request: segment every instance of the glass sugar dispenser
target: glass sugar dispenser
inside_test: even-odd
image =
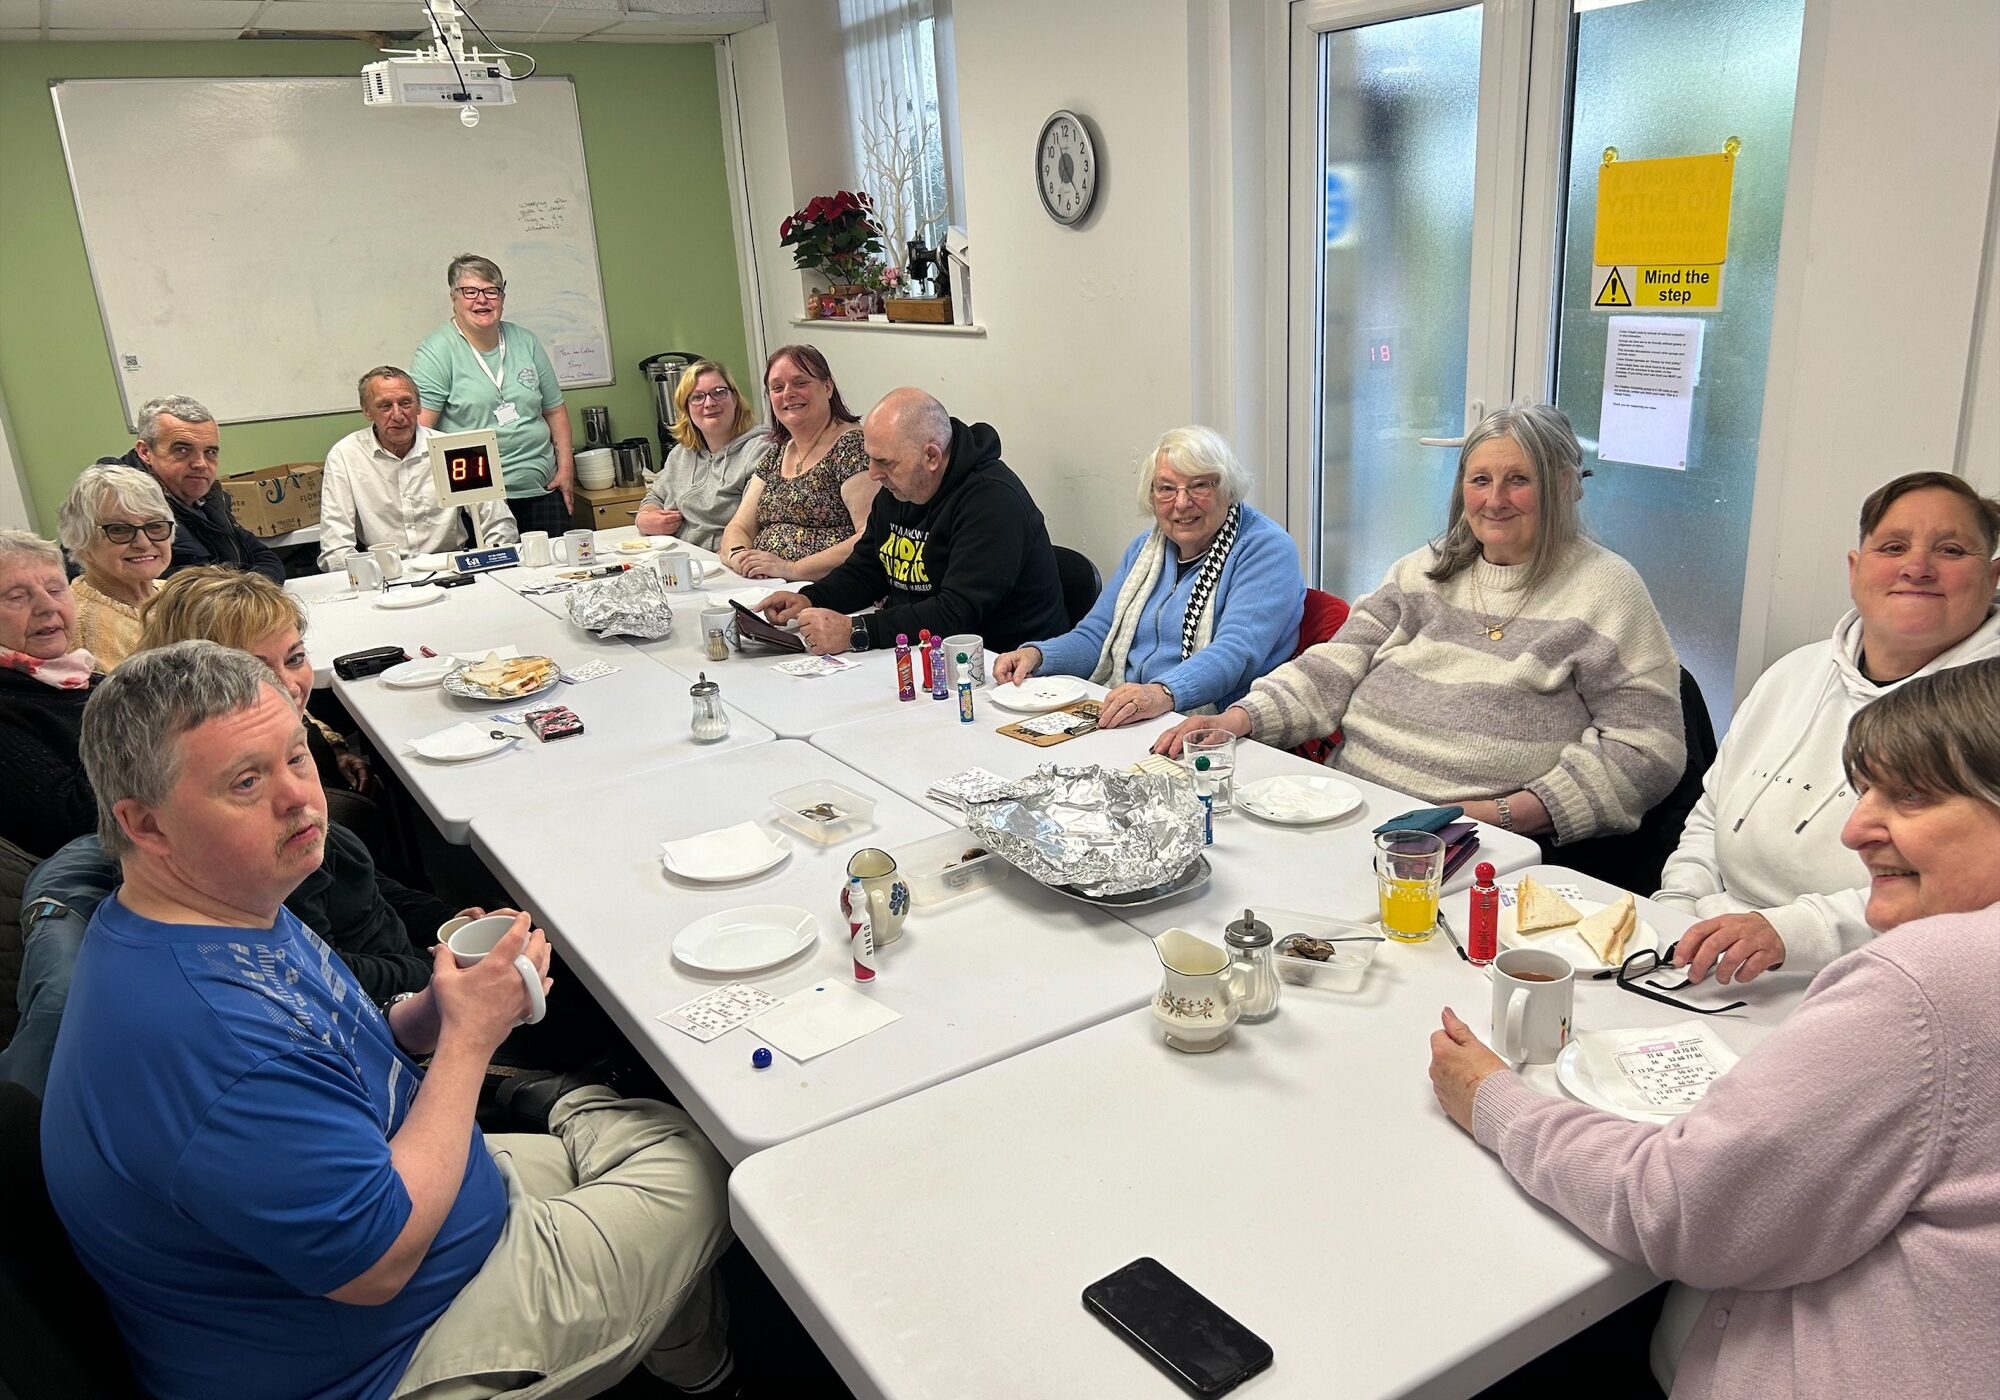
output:
[[[691,727],[692,738],[698,743],[720,742],[728,737],[730,728],[728,713],[720,697],[719,684],[707,679],[705,672],[700,672],[696,683],[690,689],[692,704]]]
[[[1226,925],[1225,937],[1230,963],[1227,976],[1242,1022],[1259,1022],[1270,1019],[1278,1012],[1280,985],[1274,962],[1272,928],[1256,918],[1252,910],[1245,908],[1242,918]]]

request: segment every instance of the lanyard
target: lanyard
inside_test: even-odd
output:
[[[454,327],[472,351],[483,374],[493,383],[496,390],[504,399],[505,395],[505,349],[504,332],[500,335],[497,348],[501,367],[497,371],[489,367],[482,352],[472,345],[461,328]]]

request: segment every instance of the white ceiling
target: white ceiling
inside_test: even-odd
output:
[[[422,0],[0,0],[0,40],[229,40],[281,35],[347,36],[389,34],[401,45],[404,35],[428,29]],[[495,41],[675,42],[710,38],[737,32],[765,22],[764,0],[458,0]],[[467,25],[467,40],[478,43],[477,34]]]

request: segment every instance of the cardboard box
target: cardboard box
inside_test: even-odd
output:
[[[270,538],[318,524],[321,518],[322,462],[282,464],[219,480],[230,497],[236,521],[259,538]]]

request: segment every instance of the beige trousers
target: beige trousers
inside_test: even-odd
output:
[[[710,1267],[730,1241],[726,1197],[727,1167],[682,1109],[655,1101],[618,1099],[609,1089],[592,1085],[567,1095],[553,1110],[549,1135],[501,1135],[486,1142],[509,1187],[509,1212],[500,1238],[482,1268],[424,1335],[394,1395],[429,1400],[479,1400],[506,1395],[546,1400],[596,1395],[640,1364],[668,1383],[692,1388],[712,1378],[726,1356],[727,1305]]]

